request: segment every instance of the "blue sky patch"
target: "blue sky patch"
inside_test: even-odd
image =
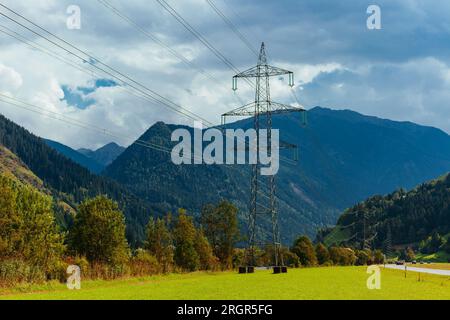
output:
[[[86,97],[88,95],[94,92],[99,88],[106,87],[113,87],[118,85],[115,81],[107,79],[96,79],[92,86],[79,86],[74,89],[66,85],[62,85],[61,88],[64,93],[64,98],[60,101],[66,101],[69,105],[74,106],[78,108],[83,110],[96,103],[95,99]]]

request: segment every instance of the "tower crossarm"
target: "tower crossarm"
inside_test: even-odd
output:
[[[293,72],[291,71],[276,67],[268,65],[263,65],[261,66],[256,66],[251,68],[236,75],[234,78],[246,78],[269,77],[285,75],[293,75]]]
[[[297,112],[305,112],[306,110],[300,107],[296,107],[284,104],[271,101],[272,102],[268,102],[269,106],[270,106],[269,110],[264,111],[259,113],[260,115],[264,116],[265,113],[277,114]],[[230,117],[237,116],[235,117],[241,116],[246,117],[255,115],[256,105],[257,103],[253,102],[228,112],[222,115],[222,117]]]

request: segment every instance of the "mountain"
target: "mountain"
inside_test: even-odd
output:
[[[103,165],[79,152],[69,147],[58,142],[47,139],[43,140],[47,145],[51,147],[69,159],[82,166],[92,172],[98,174],[104,169],[104,165]]]
[[[450,171],[450,137],[444,131],[407,122],[398,122],[366,116],[348,110],[338,111],[317,107],[308,112],[309,124],[303,127],[300,117],[293,115],[276,115],[273,120],[274,127],[280,129],[281,139],[299,145],[300,155],[299,163],[292,165],[281,161],[277,181],[277,194],[280,211],[280,225],[283,242],[288,243],[301,232],[314,236],[318,228],[334,224],[342,211],[374,194],[385,194],[401,187],[409,189],[423,182]],[[234,202],[240,209],[240,217],[244,222],[246,208],[249,201],[249,166],[222,166],[190,165],[178,166],[171,163],[169,154],[133,144],[105,169],[103,174],[114,179],[139,196],[151,202],[167,205],[173,209],[183,207],[197,215],[204,204],[226,198]],[[157,123],[141,136],[140,140],[158,144],[171,148],[170,136],[172,131],[183,126]],[[250,128],[253,122],[251,118],[228,125],[232,128]]]
[[[145,233],[145,226],[150,216],[155,215],[160,215],[166,210],[140,199],[128,190],[109,178],[95,175],[66,157],[47,145],[44,140],[36,136],[4,117],[0,115],[0,144],[6,148],[12,153],[37,177],[43,182],[44,187],[50,190],[56,202],[64,202],[74,209],[85,198],[103,194],[118,202],[125,215],[127,226],[127,238],[131,244],[135,245],[143,241]],[[58,221],[64,224],[70,223],[70,216],[66,216],[64,211],[59,213]]]
[[[389,242],[393,246],[416,244],[426,239],[435,233],[446,235],[450,233],[450,173],[438,179],[422,184],[408,192],[401,189],[385,196],[374,196],[345,211],[339,219],[336,227],[321,231],[318,236],[319,240],[329,244],[344,244],[357,247],[361,247],[364,240],[364,233],[370,244],[377,248],[383,248]]]
[[[45,143],[49,146],[57,151],[64,156],[85,168],[86,168],[93,173],[98,174],[102,172],[107,165],[108,165],[122,153],[126,149],[120,146],[113,142],[106,145],[94,151],[89,149],[81,149],[75,150],[65,145],[58,142],[47,139],[44,139]]]
[[[78,152],[98,163],[105,167],[112,163],[125,149],[125,148],[113,142],[112,142],[94,151],[87,149],[79,149]]]

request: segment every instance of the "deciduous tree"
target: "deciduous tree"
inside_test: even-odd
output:
[[[227,268],[231,268],[233,263],[233,250],[237,241],[239,236],[239,232],[237,214],[238,210],[234,205],[227,201],[222,201],[217,206],[207,205],[202,209],[201,221],[205,234],[209,241],[213,249],[214,253],[219,259],[223,267]]]
[[[174,247],[173,243],[172,236],[166,225],[165,220],[158,218],[157,220],[151,219],[150,220],[147,226],[147,239],[145,244],[145,248],[153,255],[154,255],[159,263],[162,267],[164,272],[168,272],[173,264],[174,251]]]
[[[129,257],[129,250],[125,235],[125,219],[122,213],[119,209],[117,203],[104,196],[98,196],[98,197],[84,201],[79,207],[77,216],[75,217],[74,224],[70,231],[70,243],[71,247],[76,254],[83,255],[91,262],[96,262],[107,263],[113,265],[120,265],[126,262]]]
[[[330,256],[328,250],[322,243],[318,243],[315,248],[316,256],[317,256],[317,260],[320,265],[323,265],[329,262],[330,260]]]
[[[175,248],[175,256],[174,254],[175,263],[180,267],[188,271],[193,271],[198,270],[200,265],[200,261],[196,250],[195,251],[196,230],[192,221],[191,217],[187,216],[186,211],[180,208],[177,220],[174,228],[173,233]]]
[[[295,241],[293,246],[291,250],[294,253],[299,257],[300,262],[302,266],[313,266],[317,265],[317,259],[314,247],[310,239],[306,236],[301,236]]]

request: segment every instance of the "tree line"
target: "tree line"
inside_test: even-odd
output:
[[[133,249],[127,241],[125,218],[117,203],[105,196],[99,196],[87,199],[79,205],[71,226],[66,232],[60,229],[55,220],[54,204],[52,197],[5,175],[0,175],[0,254],[0,285],[12,285],[22,282],[29,283],[56,279],[65,281],[67,265],[79,265],[84,277],[110,279],[122,276],[138,276],[166,272],[228,269],[233,267],[233,256],[236,243],[239,239],[239,232],[236,207],[229,202],[223,201],[216,205],[207,205],[201,213],[200,222],[196,224],[186,211],[181,208],[175,215],[169,214],[164,218],[150,219],[146,227],[145,241],[139,249]]]
[[[136,249],[132,248],[127,241],[125,218],[117,203],[106,196],[98,196],[84,200],[78,207],[71,226],[66,231],[62,231],[55,222],[54,203],[51,196],[5,175],[0,175],[0,258],[0,285],[9,286],[24,283],[40,282],[54,279],[63,281],[67,278],[66,270],[69,265],[78,265],[81,269],[83,278],[95,278],[112,279],[123,276],[145,276],[159,273],[227,270],[248,264],[246,250],[236,247],[244,240],[240,234],[236,207],[228,201],[222,201],[216,205],[210,204],[204,207],[197,222],[183,209],[179,209],[177,213],[150,219],[145,229],[146,233],[143,245]],[[381,251],[358,250],[342,247],[327,247],[320,243],[314,245],[308,237],[300,236],[291,247],[281,247],[283,263],[291,267],[304,267],[338,265],[362,265],[382,262],[384,258]],[[268,266],[273,264],[274,246],[269,245],[257,251],[257,265]]]

